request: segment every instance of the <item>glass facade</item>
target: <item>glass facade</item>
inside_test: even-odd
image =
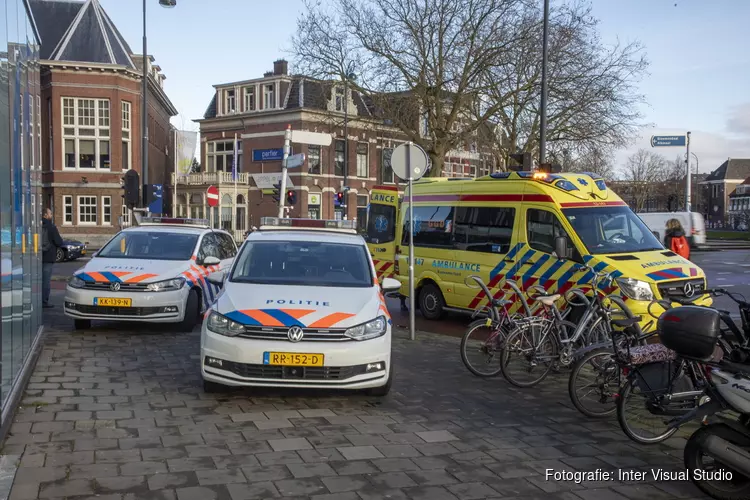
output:
[[[17,380],[42,323],[41,304],[41,278],[42,270],[39,232],[41,224],[41,148],[39,38],[26,0],[0,0],[0,8],[5,20],[0,25],[0,253],[2,275],[0,349],[0,399],[4,408],[14,384]]]

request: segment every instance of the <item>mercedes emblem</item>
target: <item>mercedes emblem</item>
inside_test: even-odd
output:
[[[694,295],[695,291],[694,287],[692,283],[686,283],[683,288],[684,294],[687,297],[691,297]]]
[[[291,342],[297,342],[301,341],[304,336],[304,333],[301,327],[294,326],[289,329],[287,334],[288,338]]]
[[[111,291],[115,292],[119,291],[121,286],[119,282],[112,282],[109,287]]]

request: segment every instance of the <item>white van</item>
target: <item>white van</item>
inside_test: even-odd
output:
[[[659,240],[664,243],[665,234],[667,221],[673,218],[679,220],[685,231],[691,247],[695,248],[704,246],[706,242],[706,237],[705,222],[702,214],[695,212],[650,212],[637,214],[654,234],[658,236]]]

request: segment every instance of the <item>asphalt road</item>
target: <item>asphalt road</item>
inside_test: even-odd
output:
[[[708,286],[714,288],[722,287],[733,293],[743,294],[745,298],[750,299],[750,250],[724,250],[722,251],[694,252],[692,260],[706,272],[708,279]],[[465,327],[469,320],[469,315],[452,314],[440,322],[424,320],[417,310],[416,319],[416,329],[420,330],[457,336],[463,335]],[[88,257],[75,261],[56,264],[54,275],[60,279],[71,275],[88,261]],[[393,317],[394,323],[398,326],[408,328],[409,322],[408,312],[401,312],[399,301],[395,299],[388,299],[388,305]],[[728,297],[721,297],[714,299],[715,306],[733,312],[737,311],[736,305]],[[57,287],[64,287],[63,282],[58,282]]]

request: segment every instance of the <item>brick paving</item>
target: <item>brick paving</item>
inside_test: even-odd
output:
[[[75,333],[58,309],[49,315],[46,344],[2,452],[19,458],[10,499],[182,500],[300,498],[327,500],[411,499],[416,500],[517,498],[574,500],[702,498],[690,483],[671,483],[607,481],[576,483],[545,480],[545,469],[557,471],[681,469],[683,438],[652,447],[639,447],[624,436],[614,420],[594,421],[581,416],[568,404],[565,374],[546,380],[541,387],[524,390],[512,388],[500,378],[484,381],[471,376],[461,363],[455,338],[422,333],[414,343],[400,330],[394,342],[396,377],[390,396],[380,399],[358,394],[277,390],[239,390],[220,395],[202,394],[199,369],[199,332],[177,333],[123,325]]]

